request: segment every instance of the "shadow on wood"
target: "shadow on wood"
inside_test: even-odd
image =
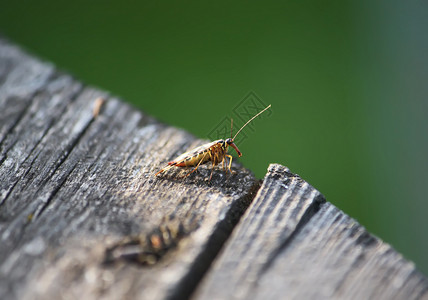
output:
[[[408,262],[388,245],[366,232],[364,228],[329,203],[326,203],[322,195],[307,183],[283,166],[273,164],[269,168],[263,184],[251,205],[237,226],[221,254],[217,259],[199,287],[194,299],[420,299],[428,296],[428,281]]]

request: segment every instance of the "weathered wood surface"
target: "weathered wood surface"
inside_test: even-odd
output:
[[[0,41],[0,299],[54,299],[65,298],[96,299],[100,297],[107,299],[154,299],[183,297],[191,292],[248,203],[259,184],[251,173],[235,164],[234,168],[240,171],[228,179],[221,170],[216,171],[210,184],[205,181],[210,172],[205,168],[184,180],[177,178],[178,173],[173,171],[160,178],[154,178],[153,173],[176,155],[202,142],[185,132],[162,124],[100,91],[83,85],[67,75],[59,73],[50,65],[35,60],[4,40]],[[98,97],[107,99],[96,118],[92,113]]]
[[[250,172],[234,163],[236,174],[228,177],[217,168],[210,183],[206,182],[210,170],[203,167],[185,180],[177,178],[180,172],[173,171],[160,178],[153,177],[153,173],[178,154],[202,143],[184,131],[164,125],[103,92],[84,85],[50,65],[34,59],[0,37],[0,299],[183,299],[191,296],[195,299],[223,299],[382,298],[417,299],[427,297],[427,279],[391,248],[366,232],[361,226],[324,200],[323,196],[300,178],[279,165],[271,165],[262,187]],[[216,255],[227,239],[228,243],[215,261]],[[231,236],[232,230],[242,215],[242,219]],[[253,199],[250,209],[243,213]]]
[[[380,299],[428,299],[428,280],[416,270],[413,264],[408,262],[388,245],[371,235],[355,221],[329,203],[326,203],[322,195],[307,183],[283,166],[272,164],[256,197],[238,224],[229,240],[196,292],[194,299]]]

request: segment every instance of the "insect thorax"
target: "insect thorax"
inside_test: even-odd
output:
[[[221,146],[221,147],[223,151],[227,151],[228,146],[229,146],[224,139],[219,139],[221,140],[217,140],[216,143]]]

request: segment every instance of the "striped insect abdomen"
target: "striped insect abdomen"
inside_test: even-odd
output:
[[[210,160],[210,155],[208,152],[210,151],[210,147],[212,147],[214,143],[209,143],[203,145],[196,148],[191,151],[184,153],[178,157],[173,161],[169,162],[168,165],[170,165],[180,167],[189,167],[198,165],[199,163],[202,164]]]

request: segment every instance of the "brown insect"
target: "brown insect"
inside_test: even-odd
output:
[[[226,157],[229,157],[229,163],[227,168],[232,175],[231,167],[232,161],[232,156],[227,153],[229,145],[236,150],[239,158],[243,155],[234,143],[235,138],[241,131],[241,130],[262,113],[271,107],[270,105],[255,115],[240,128],[233,138],[232,137],[225,140],[221,139],[202,145],[180,155],[172,161],[168,162],[168,165],[155,174],[156,176],[174,167],[196,167],[184,176],[185,178],[197,170],[200,165],[212,161],[212,171],[209,180],[211,180],[213,174],[214,166],[221,162],[224,170],[224,168]],[[231,137],[232,135],[233,119],[231,125]]]

